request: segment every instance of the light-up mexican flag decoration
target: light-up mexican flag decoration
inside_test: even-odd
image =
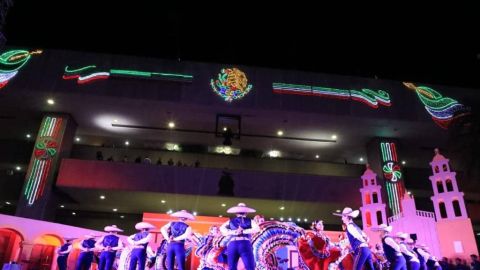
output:
[[[391,101],[390,96],[385,90],[373,90],[364,88],[360,90],[352,90],[331,88],[327,87],[280,83],[273,83],[273,92],[277,94],[303,95],[308,96],[314,96],[337,99],[344,100],[351,100],[363,103],[375,109],[376,109],[380,106],[391,106]]]
[[[454,119],[462,116],[470,112],[469,108],[461,104],[456,100],[449,97],[444,97],[438,92],[431,88],[424,86],[416,86],[415,84],[411,83],[404,82],[403,84],[408,88],[415,91],[417,95],[427,111],[431,116],[435,123],[442,128],[447,129],[451,123]]]
[[[221,70],[216,79],[211,79],[210,85],[213,91],[224,99],[225,101],[230,102],[242,98],[251,91],[252,85],[248,83],[248,78],[244,72],[236,68],[226,68]]]
[[[385,182],[386,190],[389,202],[389,206],[391,210],[393,215],[401,213],[402,209],[400,200],[404,197],[405,189],[401,169],[397,153],[396,146],[394,142],[381,142],[380,146],[382,157],[382,169],[383,175]]]
[[[31,51],[31,52],[24,50],[10,50],[5,52],[0,55],[0,89],[6,86],[9,81],[16,76],[21,68],[28,63],[32,55],[39,54],[43,52],[40,50]]]
[[[26,183],[24,193],[28,205],[33,205],[43,194],[50,173],[52,169],[52,165],[57,156],[62,135],[62,131],[64,128],[65,122],[62,117],[47,116],[43,120],[35,145],[33,154],[26,177]]]
[[[186,82],[190,82],[194,79],[192,75],[175,73],[155,72],[133,70],[121,69],[101,69],[94,65],[90,65],[74,69],[73,69],[68,66],[65,67],[64,71],[63,80],[76,80],[78,84],[85,84],[91,82],[113,78],[127,78],[147,80],[161,80],[165,81]]]

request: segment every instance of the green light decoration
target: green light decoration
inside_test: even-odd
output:
[[[53,157],[56,157],[58,149],[58,141],[61,135],[60,132],[64,120],[60,117],[46,117],[41,125],[41,128],[36,141],[33,156],[34,158],[26,175],[27,183],[24,191],[24,195],[29,205],[33,205],[43,194],[50,170],[51,170]]]
[[[444,129],[448,129],[453,120],[457,118],[465,115],[470,113],[470,109],[457,101],[449,97],[444,97],[438,92],[431,88],[424,86],[417,86],[413,83],[403,82],[404,85],[409,89],[414,90],[427,111],[431,116],[434,122],[439,126]]]
[[[24,50],[11,50],[5,52],[0,55],[0,89],[6,86],[10,80],[16,76],[21,68],[28,63],[32,55],[38,55],[43,52],[40,50],[31,51],[31,52]]]
[[[358,90],[350,90],[316,86],[279,83],[273,83],[273,92],[277,94],[306,95],[304,96],[317,96],[344,100],[348,100],[348,99],[366,104],[372,108],[377,109],[379,105],[386,106],[391,106],[390,94],[383,90],[373,90],[365,88]]]
[[[381,142],[380,147],[382,158],[382,168],[384,179],[386,180],[385,184],[389,202],[389,206],[392,211],[393,215],[399,214],[402,210],[400,200],[403,196],[405,192],[403,182],[401,182],[403,176],[401,170],[401,168],[398,162],[398,158],[395,143],[391,142]]]
[[[85,84],[87,83],[110,78],[130,78],[152,80],[158,80],[180,82],[190,82],[193,80],[193,76],[191,75],[172,73],[155,72],[132,70],[118,69],[114,69],[102,70],[98,69],[96,65],[88,65],[80,68],[72,69],[67,65],[64,70],[64,74],[62,78],[65,80],[69,80],[76,79],[78,84]]]

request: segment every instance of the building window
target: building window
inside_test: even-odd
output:
[[[373,192],[372,195],[372,199],[373,203],[378,203],[378,196],[376,192]]]
[[[440,214],[441,218],[447,218],[447,213],[446,209],[445,204],[444,202],[439,202],[439,206]]]
[[[375,180],[373,179],[371,179],[371,185],[375,185]]]
[[[365,180],[365,186],[368,186],[368,180]]]
[[[453,200],[452,203],[454,211],[455,216],[458,217],[462,216],[460,205],[458,200]]]
[[[435,173],[439,173],[439,169],[438,166],[435,166],[434,171]]]
[[[368,193],[365,193],[365,204],[371,204],[371,200],[370,193],[366,192]]]
[[[377,211],[376,214],[377,221],[377,225],[385,223],[383,221],[382,215],[382,212],[381,211]]]
[[[367,227],[371,227],[372,226],[371,215],[371,214],[368,210],[365,215],[366,217],[366,219]]]
[[[436,182],[438,193],[443,193],[444,191],[443,185],[442,181],[438,181]]]
[[[443,164],[443,171],[445,172],[449,171],[448,170],[447,164]]]
[[[446,182],[446,189],[447,193],[449,191],[453,191],[453,186],[452,181],[451,179],[447,179]]]

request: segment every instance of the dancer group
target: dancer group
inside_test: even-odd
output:
[[[372,246],[368,237],[353,220],[359,216],[359,211],[346,207],[339,213],[332,214],[341,217],[344,233],[337,239],[330,239],[324,232],[323,221],[317,220],[312,222],[311,230],[305,230],[291,223],[283,223],[275,221],[266,222],[260,214],[252,218],[248,215],[257,211],[242,202],[226,211],[234,216],[220,226],[212,226],[208,234],[204,236],[194,233],[189,223],[196,217],[185,209],[171,214],[176,220],[166,224],[159,229],[164,241],[155,253],[150,249],[149,244],[154,239],[151,232],[156,227],[148,222],[140,222],[135,225],[137,233],[126,238],[126,246],[117,234],[124,231],[115,225],[105,226],[105,236],[98,237],[92,234],[86,235],[80,243],[80,252],[74,270],[89,270],[94,258],[94,253],[99,254],[98,270],[112,270],[118,252],[124,249],[129,251],[127,260],[123,268],[127,270],[144,270],[146,266],[153,266],[152,262],[161,255],[164,260],[157,269],[184,270],[187,256],[186,242],[192,241],[197,248],[196,255],[200,257],[199,270],[222,269],[236,270],[277,269],[277,257],[273,254],[259,254],[263,256],[274,255],[267,260],[259,257],[258,252],[274,253],[279,243],[287,245],[287,238],[293,239],[300,256],[296,269],[321,270],[341,269],[346,270],[421,270],[442,270],[435,257],[431,255],[427,247],[412,240],[407,233],[400,232],[392,235],[392,227],[383,224],[371,230],[379,232],[381,245]],[[66,243],[59,248],[57,263],[60,270],[67,270],[67,258],[72,249],[73,238],[65,238]],[[262,243],[268,237],[279,240],[275,243]],[[260,261],[269,263],[260,265]],[[240,258],[242,262],[239,269]]]

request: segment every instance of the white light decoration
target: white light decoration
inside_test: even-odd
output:
[[[165,148],[169,151],[181,151],[181,147],[177,144],[173,143],[165,143]]]
[[[277,150],[271,150],[268,152],[268,156],[273,158],[277,158],[281,156],[281,152]]]

